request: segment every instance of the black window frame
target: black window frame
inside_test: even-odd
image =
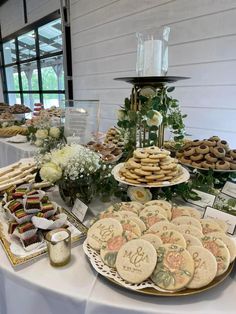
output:
[[[62,19],[60,12],[60,10],[58,10],[37,21],[8,36],[1,38],[1,32],[0,35],[0,52],[1,62],[0,66],[4,99],[4,103],[9,103],[9,94],[20,94],[21,104],[24,104],[24,94],[35,94],[39,95],[40,103],[43,103],[43,94],[62,94],[66,95],[66,90],[47,90],[43,89],[42,75],[41,70],[41,61],[45,59],[53,57],[60,56],[64,57],[63,50],[63,45],[61,51],[56,52],[52,53],[46,53],[40,56],[39,37],[38,29],[42,26],[60,18]],[[37,65],[38,77],[38,90],[33,90],[31,91],[27,90],[23,90],[22,82],[21,77],[20,65],[26,63],[35,61]],[[18,40],[18,37],[27,33],[34,30],[35,34],[35,42],[36,56],[25,60],[20,60]],[[19,84],[19,90],[12,91],[7,89],[6,68],[16,65],[18,70]],[[16,62],[5,64],[3,48],[3,44],[11,40],[15,40],[16,54]],[[69,62],[63,62],[65,67]],[[62,30],[62,38],[63,36],[63,28]],[[66,88],[66,85],[63,86]]]

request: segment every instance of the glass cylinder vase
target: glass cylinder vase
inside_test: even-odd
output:
[[[136,72],[138,76],[164,76],[167,74],[168,66],[168,43],[170,28],[166,26],[163,27],[150,29],[136,34],[138,42],[137,49],[137,53]]]

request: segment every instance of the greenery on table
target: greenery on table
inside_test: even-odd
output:
[[[140,92],[139,99],[135,102],[140,104],[138,110],[134,109],[130,99],[126,98],[122,107],[119,113],[119,119],[117,125],[127,133],[127,140],[125,148],[128,158],[135,148],[138,141],[140,147],[145,147],[157,144],[161,122],[164,128],[169,127],[174,136],[173,138],[177,145],[184,139],[185,131],[184,118],[187,118],[181,112],[178,100],[169,95],[174,89],[174,87],[167,87],[163,86],[155,91],[154,94],[144,95]]]

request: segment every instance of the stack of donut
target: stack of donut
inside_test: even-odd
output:
[[[194,140],[185,144],[182,149],[175,154],[182,164],[190,165],[196,168],[212,169],[221,170],[236,170],[236,149],[230,149],[228,144],[226,140],[222,140],[217,136],[212,136],[211,138],[202,140]]]

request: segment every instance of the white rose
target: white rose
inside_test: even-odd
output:
[[[149,189],[146,189],[142,187],[129,187],[127,193],[131,201],[136,201],[143,204],[151,200],[152,199],[152,195]]]
[[[3,129],[4,128],[8,126],[8,122],[3,122],[2,125]]]
[[[39,147],[43,146],[43,140],[38,139],[34,142],[35,146]]]
[[[62,176],[62,172],[61,168],[57,165],[51,162],[48,162],[43,165],[40,171],[40,175],[42,180],[48,181],[52,183],[53,183],[59,180]]]
[[[155,110],[154,109],[154,114],[152,118],[147,118],[147,125],[150,126],[160,126],[163,120],[163,118],[160,112],[159,112]]]
[[[123,110],[118,110],[117,112],[117,116],[118,120],[120,120],[121,121],[125,119],[125,111]]]
[[[54,138],[59,138],[60,136],[60,129],[56,127],[51,127],[49,131],[49,135]]]
[[[39,129],[35,134],[35,135],[37,139],[41,139],[42,140],[47,138],[48,136],[48,131],[45,129]]]

